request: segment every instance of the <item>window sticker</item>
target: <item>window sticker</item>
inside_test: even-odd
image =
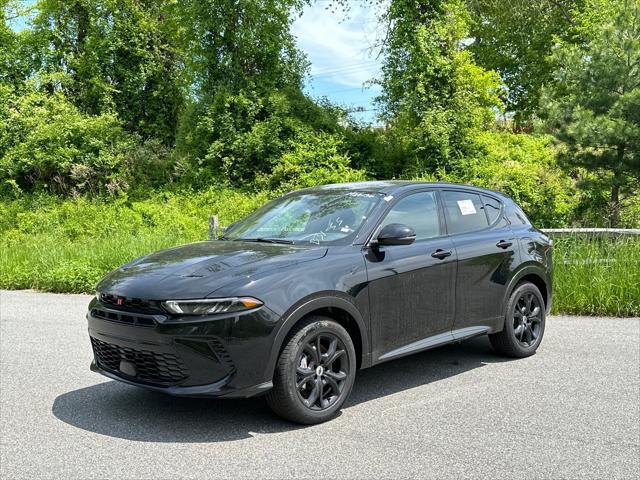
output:
[[[464,200],[458,200],[457,203],[460,210],[461,215],[465,216],[468,215],[476,214],[477,212],[474,205],[472,200],[468,199]]]

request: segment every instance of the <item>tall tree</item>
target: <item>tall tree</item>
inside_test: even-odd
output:
[[[35,55],[38,60],[38,70],[50,90],[62,90],[84,113],[97,114],[115,110],[128,129],[148,138],[158,138],[168,145],[174,142],[177,114],[183,101],[181,72],[182,62],[181,55],[176,46],[177,24],[174,17],[174,2],[167,0],[39,0],[36,5],[38,14],[34,22]]]
[[[189,58],[188,69],[192,77],[193,91],[192,102],[183,119],[179,140],[179,148],[194,159],[195,167],[206,179],[213,174],[241,183],[251,180],[260,173],[268,173],[284,152],[291,149],[293,142],[318,130],[332,130],[337,120],[324,109],[307,98],[302,91],[302,81],[307,68],[306,58],[297,50],[290,28],[293,17],[306,2],[301,0],[184,0],[181,4],[184,46]]]
[[[383,117],[390,127],[390,136],[395,152],[391,163],[399,165],[386,174],[417,174],[435,171],[440,168],[449,169],[460,159],[470,154],[475,145],[474,135],[479,128],[493,122],[495,109],[499,108],[498,89],[499,78],[496,74],[486,71],[474,64],[470,52],[465,48],[469,19],[463,0],[392,0],[383,19],[389,27],[383,50],[385,55],[381,83],[383,91],[379,101],[383,109]]]
[[[600,178],[608,184],[610,189],[610,203],[609,222],[613,227],[619,224],[621,203],[624,195],[632,194],[640,181],[640,0],[619,0],[603,1],[593,0],[579,17],[580,43],[560,43],[555,49],[551,58],[554,65],[553,78],[554,82],[545,92],[543,103],[547,129],[568,147],[563,160],[570,167],[584,167],[599,174]]]
[[[470,47],[479,65],[499,73],[506,87],[506,109],[513,113],[516,123],[522,127],[528,126],[537,112],[542,86],[550,81],[553,68],[548,57],[557,38],[565,42],[571,41],[575,34],[575,14],[581,10],[585,0],[513,0],[506,2],[502,0],[467,0],[472,20],[469,34],[473,41]]]
[[[304,60],[295,46],[295,40],[290,31],[293,13],[300,11],[306,0],[183,0],[180,5],[183,39],[189,54],[189,65],[198,93],[204,96],[222,88],[234,91],[256,87],[266,90],[299,84],[304,73]]]
[[[19,2],[15,0],[0,0],[0,82],[6,85],[16,86],[25,80],[30,71],[29,56],[25,50],[22,38],[25,34],[17,32],[14,26],[16,22],[20,22],[24,20],[27,9]]]

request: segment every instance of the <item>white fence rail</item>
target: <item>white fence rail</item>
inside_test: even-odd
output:
[[[556,228],[554,229],[541,229],[543,232],[551,234],[570,234],[574,233],[583,234],[603,234],[626,235],[640,235],[640,229],[628,229],[606,228]]]

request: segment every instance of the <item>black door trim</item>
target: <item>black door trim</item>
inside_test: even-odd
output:
[[[376,362],[382,362],[398,358],[418,352],[476,336],[488,333],[492,329],[488,326],[475,326],[471,327],[467,327],[446,332],[432,336],[426,338],[406,345],[386,353],[379,357]]]

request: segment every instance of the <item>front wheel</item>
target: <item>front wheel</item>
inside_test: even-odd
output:
[[[544,301],[539,290],[534,284],[527,282],[519,285],[514,289],[507,303],[504,328],[501,332],[489,335],[489,339],[493,347],[498,353],[515,358],[523,358],[534,354],[541,342],[544,333],[546,317]]]
[[[267,393],[266,399],[271,409],[278,415],[288,420],[304,424],[314,424],[323,422],[333,417],[349,396],[354,382],[356,369],[356,356],[353,343],[347,331],[338,323],[327,317],[313,316],[304,321],[287,340],[278,360],[274,375],[274,388]]]

